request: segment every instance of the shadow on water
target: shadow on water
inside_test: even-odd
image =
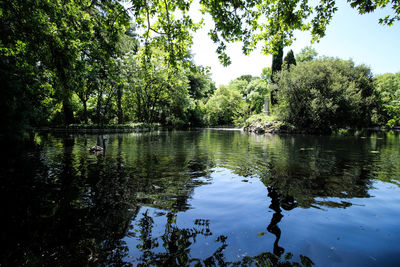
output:
[[[105,264],[117,264],[122,263],[127,250],[121,240],[125,235],[132,219],[136,216],[138,208],[134,195],[135,188],[131,180],[127,179],[130,174],[123,166],[122,157],[106,158],[101,155],[93,162],[89,163],[86,151],[73,152],[77,143],[74,138],[67,136],[52,144],[61,149],[54,154],[48,153],[46,147],[28,142],[21,144],[13,144],[12,152],[2,158],[1,182],[2,214],[6,224],[2,232],[2,266],[81,266],[91,262],[101,262]],[[51,143],[55,140],[45,140]]]
[[[372,182],[376,178],[398,184],[392,177],[400,178],[400,170],[397,164],[399,158],[399,137],[390,135],[361,138],[349,138],[293,136],[250,137],[239,132],[198,131],[194,132],[172,132],[160,134],[114,135],[105,136],[85,135],[60,135],[42,134],[20,143],[8,143],[3,140],[1,145],[9,151],[1,155],[1,167],[0,172],[2,216],[5,223],[1,236],[1,266],[81,266],[90,265],[129,266],[133,265],[182,266],[192,265],[205,266],[310,266],[314,264],[310,258],[297,252],[289,252],[280,244],[282,233],[280,225],[284,219],[284,212],[290,212],[299,207],[306,209],[348,208],[352,206],[351,198],[368,198]],[[243,255],[240,260],[236,260],[227,252],[234,235],[212,231],[212,221],[207,217],[193,220],[180,225],[175,222],[178,215],[197,208],[192,201],[196,189],[213,183],[213,179],[218,179],[215,173],[216,167],[225,169],[247,181],[257,178],[266,189],[265,202],[273,213],[270,220],[263,222],[267,231],[273,236],[272,251],[249,253],[256,256]],[[206,242],[218,244],[213,251],[203,257],[194,256],[194,246]],[[102,153],[91,155],[87,149],[96,144],[105,147]],[[151,208],[160,213],[155,217],[147,212],[140,212],[141,208]],[[130,239],[135,239],[139,242],[135,248],[128,244]],[[158,216],[165,219],[164,224],[159,222]],[[244,212],[238,216],[249,216]]]

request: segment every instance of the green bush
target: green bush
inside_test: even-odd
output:
[[[395,74],[389,73],[385,73],[376,77],[374,82],[376,91],[379,96],[380,100],[381,108],[377,116],[377,123],[381,125],[385,125],[391,128],[400,125],[400,72]]]
[[[207,121],[209,125],[230,125],[234,124],[237,120],[245,116],[245,114],[248,110],[248,106],[243,98],[242,94],[238,91],[230,87],[224,86],[220,86],[214,93],[206,104],[205,106],[206,114]]]
[[[376,102],[377,98],[374,92],[373,87],[372,74],[370,69],[363,65],[357,66],[350,60],[345,60],[330,58],[323,58],[314,61],[304,62],[297,66],[293,66],[288,70],[282,70],[277,76],[277,82],[274,89],[278,91],[278,101],[277,114],[280,119],[294,126],[298,129],[315,132],[330,132],[336,129],[350,127],[365,127],[371,125],[371,118],[373,111],[376,107]]]
[[[390,128],[392,128],[400,125],[400,106],[390,105],[384,105],[384,108],[383,108],[386,114],[387,119],[386,126]]]

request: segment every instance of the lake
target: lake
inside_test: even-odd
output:
[[[17,143],[2,141],[3,152],[1,156],[1,195],[3,228],[1,235],[1,266],[268,266],[400,266],[400,134],[395,132],[369,132],[351,136],[276,135],[251,135],[238,130],[204,130],[98,135],[80,135],[40,133]],[[106,149],[92,155],[88,149],[97,143]]]

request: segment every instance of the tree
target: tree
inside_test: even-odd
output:
[[[258,42],[263,42],[263,52],[266,54],[278,54],[281,48],[290,46],[295,38],[293,34],[295,30],[310,31],[312,36],[312,42],[316,42],[325,35],[326,28],[337,10],[336,1],[332,0],[327,1],[323,0],[319,1],[299,0],[273,0],[269,1],[257,0],[226,1],[222,0],[201,0],[202,10],[210,14],[215,24],[214,29],[209,32],[211,39],[218,44],[217,51],[220,59],[223,64],[229,64],[230,60],[226,52],[226,42],[234,42],[239,40],[243,41],[243,52],[247,54],[256,48]],[[385,7],[390,7],[394,11],[393,15],[386,16],[378,21],[382,24],[389,26],[400,19],[400,8],[397,0],[348,0],[350,6],[358,10],[360,14],[369,13]]]
[[[264,79],[269,85],[272,81],[272,69],[271,67],[267,67],[262,69],[261,78]]]
[[[228,86],[230,90],[238,92],[242,95],[242,99],[244,99],[247,106],[247,110],[243,110],[245,114],[243,119],[247,119],[248,116],[252,114],[256,114],[261,112],[263,108],[264,104],[265,97],[268,97],[269,90],[268,83],[264,79],[256,77],[249,75],[243,75],[231,81]]]
[[[247,105],[240,92],[230,86],[220,86],[214,93],[206,104],[206,111],[207,116],[208,124],[213,125],[232,125],[236,119],[243,117],[248,109]]]
[[[294,56],[294,54],[292,50],[290,50],[287,54],[284,59],[283,65],[285,69],[289,70],[291,65],[292,65],[296,66],[297,64],[296,65],[296,60]]]
[[[265,100],[266,97],[268,96],[269,90],[267,82],[265,80],[258,78],[260,79],[255,79],[250,82],[247,86],[247,99],[250,106],[250,110],[253,114],[257,114],[262,112],[264,108]]]
[[[305,46],[296,56],[296,61],[300,63],[300,62],[304,62],[311,61],[315,60],[318,54],[316,50],[311,46]]]
[[[288,70],[282,70],[277,77],[277,85],[280,89],[279,96],[278,116],[284,121],[293,125],[298,129],[315,132],[329,132],[338,128],[353,127],[363,127],[371,125],[371,119],[373,112],[376,107],[377,98],[373,90],[372,74],[370,69],[364,65],[356,66],[352,61],[328,58],[324,58],[317,60],[303,63]]]
[[[203,87],[200,76],[184,74],[190,66],[190,47],[192,43],[192,33],[200,27],[202,22],[193,20],[188,13],[193,1],[177,0],[131,1],[132,5],[126,9],[116,0],[46,1],[27,0],[23,1],[0,1],[0,81],[5,89],[0,104],[1,111],[0,122],[12,131],[29,125],[60,124],[68,125],[73,122],[122,122],[130,115],[123,108],[136,109],[135,120],[156,121],[178,121],[187,119],[187,113],[200,102],[204,103],[214,89],[212,85]],[[217,51],[222,64],[229,64],[229,58],[225,51],[227,42],[243,41],[243,51],[246,55],[255,48],[260,41],[264,43],[263,52],[275,55],[270,77],[273,81],[282,64],[283,48],[291,45],[294,30],[310,30],[315,41],[324,36],[326,27],[336,10],[335,1],[281,0],[242,0],[236,1],[200,0],[202,12],[210,14],[216,25],[209,35],[218,45]],[[363,14],[384,7],[391,7],[395,14],[382,18],[380,24],[391,25],[400,19],[398,1],[381,0],[361,1],[352,0],[348,3]],[[121,46],[131,47],[134,55],[141,46],[141,60],[136,60],[131,67],[121,63],[125,55]],[[145,96],[151,105],[144,107],[138,97],[143,89],[152,93]],[[130,101],[128,95],[137,90],[135,101]],[[271,92],[271,102],[276,103],[275,88]],[[129,11],[132,16],[133,30],[130,24]],[[129,35],[134,38],[129,41],[123,39]],[[173,118],[168,116],[168,112],[177,116]],[[163,53],[162,59],[158,53],[157,49]],[[139,76],[132,77],[133,72]]]
[[[190,53],[190,47],[192,43],[192,32],[197,30],[200,26],[201,22],[195,23],[188,14],[191,1],[177,0],[165,1],[167,0],[157,0],[153,1],[132,1],[132,5],[129,9],[132,13],[136,28],[138,33],[141,33],[139,38],[146,47],[150,44],[166,52],[165,58],[169,65],[173,67],[180,61],[183,62]],[[149,49],[145,51],[149,57],[153,49]]]
[[[233,90],[235,90],[241,93],[242,97],[247,101],[247,99],[249,92],[247,87],[250,82],[255,79],[257,78],[250,75],[243,75],[233,80],[229,83],[229,87]]]
[[[283,47],[280,47],[278,53],[273,55],[272,60],[272,68],[271,79],[272,83],[275,83],[276,82],[275,77],[277,73],[281,71],[282,67],[283,59]],[[277,104],[276,93],[277,95],[277,88],[278,87],[274,86],[270,93],[271,100],[271,104],[273,105]]]
[[[148,47],[142,47],[136,56],[132,53],[126,55],[123,60],[123,67],[127,90],[126,89],[125,105],[129,113],[131,113],[131,120],[135,121],[148,123],[159,122],[165,124],[173,124],[177,123],[181,124],[185,119],[187,109],[192,105],[188,90],[189,88],[189,83],[182,65],[177,65],[176,68],[169,68],[169,63],[165,61],[166,52],[154,47],[151,52],[151,57],[148,57],[147,51]]]
[[[374,83],[376,92],[379,96],[382,109],[380,113],[377,114],[378,117],[376,121],[379,124],[383,124],[388,126],[393,127],[400,124],[400,72],[396,73],[387,73],[380,75],[376,76]]]
[[[120,58],[129,53],[136,54],[139,49],[139,40],[137,39],[137,35],[134,28],[131,24],[131,26],[122,37],[119,43],[117,56],[116,61],[118,66],[116,69],[118,73],[115,75],[118,77],[117,94],[117,112],[118,124],[122,124],[124,121],[124,116],[122,104],[122,100],[124,91],[124,87],[126,84],[126,77],[123,77],[122,72],[123,74],[123,62]]]
[[[258,78],[252,76],[252,75],[247,74],[246,75],[242,75],[236,79],[239,80],[244,80],[248,82],[246,83],[249,83],[253,80]]]
[[[192,63],[193,65],[189,67],[186,71],[186,75],[189,81],[189,91],[190,97],[196,100],[201,100],[209,97],[213,93],[216,88],[214,83],[211,78],[211,73],[209,67],[197,66]]]
[[[38,97],[27,97],[23,100],[19,98],[18,102],[27,100],[25,104],[16,103],[16,112],[26,109],[28,114],[34,114],[42,100],[50,97],[55,99],[57,104],[62,103],[64,123],[68,124],[74,121],[72,106],[72,99],[73,93],[85,80],[80,77],[87,69],[84,63],[87,59],[95,59],[99,61],[103,61],[110,57],[115,49],[115,45],[128,20],[128,16],[123,11],[123,7],[117,2],[110,0],[95,2],[87,0],[79,1],[38,1],[28,0],[23,2],[19,1],[2,1],[0,5],[1,23],[1,62],[9,62],[8,67],[11,76],[16,80],[10,86],[6,106],[12,106],[11,100],[18,95],[37,95]],[[11,79],[3,76],[2,80],[9,81]],[[15,86],[15,82],[21,83],[21,87]],[[46,90],[51,93],[47,95]]]

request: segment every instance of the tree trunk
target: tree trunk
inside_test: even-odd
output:
[[[88,120],[87,107],[87,101],[83,101],[84,111],[84,118],[85,124],[88,124]]]
[[[102,98],[102,93],[100,92],[99,91],[98,95],[96,111],[96,122],[99,126],[100,125],[102,120],[101,119],[101,114]]]
[[[281,71],[282,67],[283,59],[283,47],[282,45],[279,49],[277,54],[272,56],[272,72],[271,79],[272,83],[276,83],[274,76],[277,72]],[[277,90],[275,89],[273,90],[271,90],[271,105],[273,105],[277,104],[277,100],[276,96],[277,94]]]
[[[59,78],[59,99],[62,100],[64,120],[64,125],[68,125],[74,122],[74,118],[73,113],[71,102],[71,95],[72,89],[71,91],[68,85],[68,81],[70,78],[66,72],[66,70],[70,68],[70,63],[67,57],[65,57],[64,50],[56,45],[53,41],[49,43],[54,66]]]
[[[74,121],[73,111],[71,105],[70,100],[66,98],[64,98],[63,101],[63,105],[64,121],[65,125],[68,125],[73,123]]]
[[[123,94],[122,90],[122,86],[120,84],[117,89],[117,110],[118,124],[123,124],[123,118],[122,101],[122,94]]]

